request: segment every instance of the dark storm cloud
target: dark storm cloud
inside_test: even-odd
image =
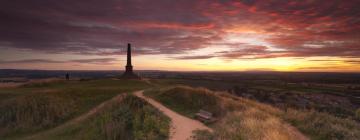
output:
[[[27,60],[22,60],[6,61],[2,61],[1,59],[0,64],[9,64],[18,63],[16,64],[25,63],[64,63],[64,61],[47,60],[45,60],[47,59],[25,59]]]
[[[77,59],[66,61],[69,62],[81,63],[96,64],[112,64],[117,60],[113,58],[97,58],[95,59]]]
[[[261,47],[257,46],[249,47],[243,43],[220,43],[239,47],[234,51],[228,51],[217,54],[206,56],[179,57],[179,59],[193,59],[217,57],[234,58],[262,58],[283,57],[334,56],[358,58],[360,54],[360,12],[358,0],[348,0],[344,1],[336,0],[325,1],[319,0],[293,1],[273,0],[245,0],[241,1],[229,0],[220,1],[194,0],[171,1],[167,0],[107,0],[103,1],[95,0],[34,0],[30,1],[14,0],[1,0],[0,5],[0,47],[7,47],[54,53],[70,53],[88,55],[112,55],[121,54],[127,42],[132,42],[138,54],[184,54],[188,51],[206,47],[216,41],[222,42],[228,29],[243,26],[269,36],[265,39],[274,47],[284,51],[271,51],[265,46]]]
[[[95,59],[77,59],[64,61],[60,61],[44,59],[30,59],[18,60],[2,61],[1,59],[0,64],[26,64],[43,63],[75,63],[92,64],[112,64],[117,60],[113,58],[97,58]]]
[[[345,61],[343,62],[354,64],[360,64],[360,60],[347,60],[349,61]]]
[[[309,61],[313,61],[328,62],[341,62],[353,64],[360,64],[360,60],[311,60]]]
[[[14,0],[6,0],[1,2],[0,11],[0,19],[2,20],[0,28],[1,33],[0,38],[0,42],[10,42],[8,46],[13,47],[44,51],[54,53],[90,53],[97,54],[100,49],[114,49],[115,52],[128,42],[135,42],[138,48],[151,48],[158,51],[142,51],[151,53],[180,53],[183,49],[196,48],[200,48],[202,44],[190,43],[185,43],[183,39],[187,39],[202,43],[208,37],[190,37],[192,31],[187,30],[211,28],[211,24],[210,19],[201,15],[199,12],[192,11],[192,4],[184,3],[173,4],[171,1],[134,1],[106,0],[108,1],[86,0],[73,1],[71,0],[58,1],[52,0],[36,0],[29,2]],[[183,30],[177,30],[178,27]]]
[[[189,60],[196,59],[207,59],[215,57],[215,56],[210,55],[206,55],[200,56],[202,55],[198,56],[187,56],[175,57],[172,58],[176,59]]]

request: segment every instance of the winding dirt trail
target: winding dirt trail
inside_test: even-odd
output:
[[[310,139],[300,132],[298,129],[291,125],[287,124],[285,124],[286,128],[291,135],[298,140],[310,140]]]
[[[143,95],[143,91],[138,91],[134,93],[134,95],[141,98],[145,100],[156,108],[162,112],[171,119],[170,139],[171,140],[187,140],[191,139],[192,133],[195,130],[207,130],[211,132],[213,130],[198,121],[191,119],[190,119],[175,112],[162,105],[162,104],[150,98]]]

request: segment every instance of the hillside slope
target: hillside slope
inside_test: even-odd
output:
[[[202,109],[212,112],[219,121],[208,125],[214,129],[214,133],[199,131],[195,137],[197,139],[226,139],[230,140],[247,139],[292,140],[307,139],[307,137],[303,135],[293,127],[277,116],[281,113],[281,111],[270,106],[258,103],[238,97],[235,97],[225,93],[220,93],[216,94],[213,92],[203,88],[193,88],[182,86],[175,87],[165,88],[147,91],[145,94],[162,103],[172,109],[182,114],[192,118],[196,112]]]
[[[169,119],[145,101],[132,95],[127,95],[123,94],[105,102],[89,112],[62,126],[52,129],[48,132],[42,133],[26,138],[26,140],[37,140],[41,139],[48,140],[60,140],[64,139],[69,140],[76,140],[80,139],[87,140],[136,140],[144,139],[151,140],[164,140],[168,139],[169,133]]]
[[[136,115],[136,113],[149,115],[149,117],[155,118],[162,115],[149,105],[145,105],[135,112],[131,112],[134,108],[124,108],[115,106],[119,104],[114,105],[114,109],[100,109],[100,113],[94,113],[94,110],[104,102],[120,94],[149,87],[146,83],[141,81],[131,80],[103,79],[98,80],[80,81],[57,81],[34,83],[30,83],[17,87],[0,88],[0,139],[22,139],[29,136],[51,130],[74,120],[78,119],[86,123],[77,123],[68,127],[61,127],[55,131],[62,135],[48,135],[53,139],[58,139],[62,137],[70,138],[79,133],[86,133],[89,129],[89,133],[95,135],[100,135],[100,137],[93,137],[100,139],[107,139],[102,136],[107,128],[100,128],[104,125],[97,125],[87,122],[89,120],[80,116],[95,116],[90,118],[93,122],[104,123],[113,118],[108,115],[115,115],[123,110],[125,113],[132,113],[131,115]],[[148,119],[151,123],[145,129],[150,129],[153,125],[152,119]],[[122,117],[119,114],[118,118],[127,120],[126,115]],[[49,139],[49,137],[36,137],[36,139]],[[142,132],[133,135],[143,135]],[[141,118],[135,122],[140,121],[145,118]],[[143,129],[139,126],[137,126],[137,129]],[[145,104],[139,101],[138,104]],[[163,131],[169,131],[166,129]]]
[[[150,98],[143,95],[143,91],[139,91],[134,93],[134,95],[143,99],[163,113],[171,119],[170,139],[168,140],[186,140],[190,139],[193,133],[193,131],[200,130],[212,131],[211,129],[200,122],[196,120],[188,118],[177,113],[164,106],[158,102]]]

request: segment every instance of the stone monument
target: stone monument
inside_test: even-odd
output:
[[[125,71],[121,77],[121,78],[128,79],[140,79],[140,77],[133,72],[133,68],[131,58],[132,60],[131,55],[131,45],[132,44],[128,43],[127,50],[127,63],[125,67]]]

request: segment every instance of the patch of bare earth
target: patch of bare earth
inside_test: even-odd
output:
[[[299,131],[298,130],[298,129],[288,124],[283,124],[286,126],[287,130],[291,135],[292,136],[295,138],[297,138],[297,140],[310,140],[309,138],[304,135]]]

